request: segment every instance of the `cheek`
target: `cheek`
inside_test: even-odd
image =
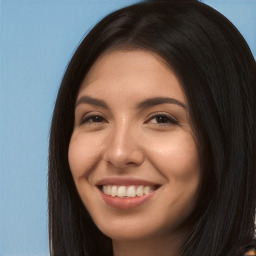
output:
[[[183,134],[182,136],[174,136],[161,141],[156,142],[151,141],[151,147],[150,157],[154,166],[168,181],[168,185],[164,188],[166,197],[158,203],[162,206],[162,211],[170,213],[167,218],[170,223],[174,222],[178,225],[182,223],[193,211],[196,203],[201,176],[199,159],[196,145],[192,136]]]
[[[78,135],[74,133],[71,138],[69,146],[68,157],[70,168],[74,179],[78,179],[85,176],[88,176],[90,171],[91,170],[96,166],[101,155],[101,148],[100,144],[102,144],[99,139],[94,139],[89,136],[86,136],[82,134],[78,134]]]
[[[194,209],[197,198],[201,176],[200,165],[197,148],[194,139],[190,133],[184,134],[176,134],[176,136],[170,136],[170,138],[165,138],[165,140],[151,141],[151,147],[150,157],[154,166],[168,181],[168,185],[165,189],[169,199],[162,202],[163,207],[166,207],[166,212],[172,212],[173,214],[170,218],[180,215],[181,220],[184,220]]]
[[[149,142],[152,145],[149,145],[150,151],[150,158],[159,171],[171,181],[173,179],[177,179],[181,181],[185,181],[190,179],[194,175],[198,176],[200,168],[198,153],[196,145],[191,133],[186,134],[178,134],[175,136],[166,137],[163,139],[153,140]]]

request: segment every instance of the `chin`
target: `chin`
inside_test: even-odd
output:
[[[113,221],[115,220],[101,222],[96,224],[102,233],[113,240],[132,242],[133,241],[138,241],[149,240],[159,238],[165,236],[169,236],[174,233],[176,228],[172,226],[170,227],[164,226],[164,223],[154,223],[154,219],[149,220],[145,221],[145,218],[140,218],[140,220],[135,221],[134,219],[129,221],[127,218],[122,218],[124,219]]]

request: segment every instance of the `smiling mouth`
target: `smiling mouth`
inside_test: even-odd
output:
[[[148,195],[152,193],[160,187],[161,186],[156,185],[152,186],[146,185],[103,185],[98,188],[106,195],[108,195],[112,197],[123,198],[134,198],[143,196]]]

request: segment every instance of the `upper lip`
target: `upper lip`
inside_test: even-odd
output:
[[[124,177],[107,177],[103,178],[98,181],[97,180],[96,186],[113,185],[120,185],[118,186],[125,185],[137,185],[154,186],[160,186],[160,184],[158,184],[155,182],[148,181],[143,179],[127,177],[128,178]]]

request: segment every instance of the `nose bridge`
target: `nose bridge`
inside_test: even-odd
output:
[[[138,133],[136,126],[131,124],[127,119],[123,119],[116,123],[113,127],[109,136],[108,141],[108,145],[106,145],[105,158],[106,161],[111,162],[114,166],[119,167],[123,167],[129,164],[140,164],[144,160],[142,151],[139,146],[139,142]]]
[[[122,121],[115,125],[115,127],[113,130],[110,142],[109,148],[116,157],[123,158],[127,158],[129,154],[131,154],[135,146],[133,141],[133,137],[135,132],[132,126],[128,124],[127,120],[122,120]]]

